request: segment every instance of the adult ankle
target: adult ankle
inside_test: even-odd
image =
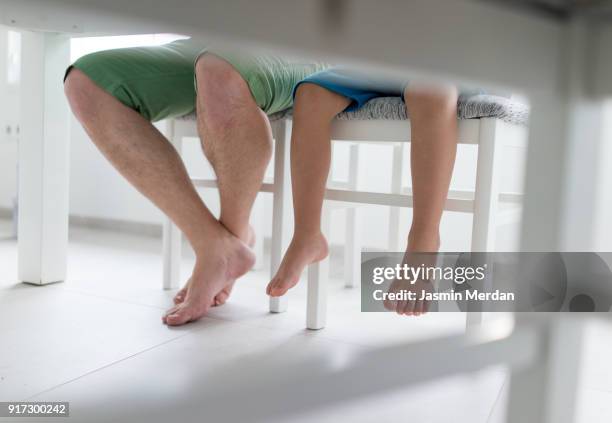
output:
[[[237,228],[233,227],[231,228],[227,226],[221,220],[221,223],[228,232],[245,243],[247,243],[249,239],[251,234],[250,229],[248,225],[244,228]]]
[[[209,228],[209,230],[203,231],[188,237],[188,239],[197,257],[197,256],[214,254],[217,249],[222,249],[224,244],[231,238],[234,237],[226,228],[219,224],[217,228]]]

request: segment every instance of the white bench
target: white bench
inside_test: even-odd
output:
[[[323,232],[327,231],[331,213],[330,202],[347,204],[345,255],[345,285],[352,286],[359,277],[360,264],[359,217],[356,205],[363,204],[390,206],[389,250],[401,251],[398,234],[399,218],[398,207],[412,207],[412,195],[410,190],[402,186],[403,162],[403,146],[410,142],[410,123],[405,114],[405,107],[399,98],[374,99],[359,111],[340,114],[333,125],[332,138],[334,142],[351,142],[348,182],[341,184],[330,181],[325,195],[326,203],[323,221]],[[525,143],[528,108],[502,97],[483,95],[466,98],[460,97],[458,108],[459,143],[477,145],[478,150],[475,191],[450,191],[444,210],[474,214],[471,238],[471,251],[490,251],[494,249],[495,229],[498,224],[519,219],[521,194],[500,192],[501,151],[504,146],[522,147]],[[275,147],[274,162],[274,180],[263,183],[260,191],[273,194],[273,206],[270,275],[275,275],[291,236],[290,209],[292,205],[288,146],[291,134],[291,113],[282,113],[271,117]],[[358,191],[358,144],[363,143],[394,143],[391,189],[389,193]],[[328,274],[328,259],[309,266],[307,273],[308,286],[307,325],[308,329],[322,329],[326,321],[326,290]],[[168,289],[178,288],[180,282],[180,266],[181,234],[177,227],[168,219],[164,227],[164,265],[163,288]],[[180,153],[182,138],[198,136],[195,120],[191,117],[170,120],[166,134]],[[270,297],[270,312],[284,312],[287,308],[287,297]],[[191,178],[197,188],[215,188],[217,183],[214,179]],[[482,317],[480,313],[468,313],[467,326],[479,323]],[[260,258],[263,246],[260,235],[257,248]]]

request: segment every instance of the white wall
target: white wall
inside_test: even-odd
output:
[[[18,70],[19,60],[19,38],[18,33],[10,32],[0,25],[0,208],[12,208],[12,201],[16,194],[17,178],[17,137],[19,101],[19,74]]]
[[[71,125],[71,144],[70,213],[79,216],[115,219],[149,223],[156,223],[161,222],[161,214],[151,204],[120,176],[106,160],[89,139],[77,121],[72,118]]]
[[[71,121],[71,177],[70,210],[72,215],[150,223],[161,223],[162,215],[140,194],[118,175],[97,150],[75,119]],[[392,146],[363,145],[360,168],[362,173],[363,189],[375,191],[389,191]],[[442,220],[443,250],[459,251],[468,249],[471,229],[471,215],[447,212]],[[16,141],[8,142],[0,138],[0,208],[9,207],[15,192]],[[73,58],[97,49],[143,44],[157,44],[168,41],[174,36],[111,37],[73,41]],[[362,227],[364,243],[367,247],[386,248],[388,208],[367,206],[364,210],[366,225]],[[476,148],[462,145],[459,152],[452,184],[455,189],[472,189],[474,184]],[[521,191],[522,160],[520,151],[509,149],[506,154],[503,189],[510,191]],[[192,175],[211,176],[212,172],[203,157],[198,142],[194,139],[186,143],[183,156]],[[15,89],[0,82],[1,98],[0,128],[4,127],[4,120],[14,120]],[[333,172],[335,178],[342,179],[347,173],[348,148],[339,144],[335,149]],[[203,198],[215,213],[218,208],[218,196],[215,190],[206,190]],[[6,55],[2,47],[0,57],[0,79],[6,81]],[[336,221],[331,242],[341,243],[343,239],[340,222]],[[403,209],[403,232],[407,233],[412,211]],[[514,230],[507,230],[501,241],[511,248]],[[266,216],[271,216],[271,202],[268,195],[263,194]],[[260,234],[270,235],[270,222],[266,222],[264,228],[256,228]],[[6,31],[0,31],[0,45],[6,46]],[[405,176],[406,185],[410,182],[408,172]]]

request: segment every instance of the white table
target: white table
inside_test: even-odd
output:
[[[599,158],[603,147],[602,122],[603,99],[612,95],[612,52],[607,48],[612,40],[612,24],[598,17],[610,11],[607,4],[595,12],[577,14],[541,13],[530,7],[516,9],[500,1],[454,0],[414,0],[410,1],[332,0],[309,1],[287,0],[173,0],[0,0],[1,23],[36,30],[24,37],[23,114],[20,165],[20,184],[19,280],[41,284],[65,279],[66,270],[68,195],[68,113],[61,91],[60,77],[68,60],[67,36],[45,33],[40,31],[83,34],[155,32],[177,32],[213,40],[247,40],[242,44],[263,45],[350,60],[363,64],[382,63],[390,70],[448,77],[456,80],[515,89],[529,94],[533,107],[526,179],[526,194],[522,233],[522,250],[589,250],[592,246],[596,221],[591,213],[606,191],[598,176],[604,162]],[[557,334],[546,354],[555,354],[552,369],[541,363],[515,375],[512,395],[530,406],[528,414],[549,422],[571,421],[577,372],[576,345],[560,346],[561,338]],[[564,369],[566,379],[557,384],[554,369]],[[552,386],[548,396],[544,397],[544,388]]]
[[[590,214],[604,188],[598,182],[602,98],[612,93],[612,54],[606,47],[612,39],[612,26],[589,16],[564,19],[528,8],[514,9],[498,2],[465,0],[414,0],[409,2],[357,0],[346,1],[226,0],[218,4],[214,1],[88,0],[0,0],[0,15],[4,24],[35,30],[24,35],[23,116],[20,162],[20,188],[21,214],[19,234],[19,280],[42,284],[65,279],[66,269],[68,190],[68,114],[61,90],[60,80],[68,59],[68,36],[43,32],[50,31],[79,35],[178,32],[213,40],[247,40],[247,44],[271,46],[368,63],[382,63],[391,70],[452,77],[456,80],[471,81],[521,90],[530,95],[534,106],[529,153],[522,245],[524,250],[588,249],[592,244],[594,218]]]

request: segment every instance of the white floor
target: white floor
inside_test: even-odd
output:
[[[0,401],[31,400],[61,400],[71,402],[71,421],[134,421],[134,414],[144,416],[146,408],[163,409],[181,417],[175,421],[206,421],[206,406],[197,402],[203,392],[218,388],[226,391],[230,386],[211,386],[213,377],[218,385],[220,370],[228,372],[226,380],[237,380],[233,370],[246,360],[257,366],[257,360],[278,359],[278,371],[301,360],[319,360],[322,366],[340,365],[351,355],[372,347],[463,332],[465,318],[459,314],[434,313],[421,318],[401,318],[389,313],[360,313],[359,289],[344,289],[340,280],[331,280],[328,327],[317,332],[304,330],[305,291],[303,283],[291,293],[289,312],[269,315],[264,288],[268,280],[268,271],[251,272],[239,281],[228,304],[212,311],[208,317],[180,328],[168,328],[161,324],[160,316],[171,304],[172,292],[161,290],[161,245],[157,239],[76,228],[71,229],[68,281],[42,287],[16,284],[16,241],[10,238],[10,224],[0,220]],[[295,422],[331,422],[342,421],[365,422],[409,421],[432,422],[503,422],[507,378],[504,369],[496,368],[478,374],[452,378],[315,412],[303,412],[281,420]],[[612,422],[612,339],[609,326],[603,323],[590,325],[583,376],[580,388],[579,422]],[[227,407],[240,407],[240,400],[225,398]],[[183,263],[185,277],[193,259],[186,256]],[[441,353],[431,360],[453,359]],[[158,421],[149,414],[147,421]]]

